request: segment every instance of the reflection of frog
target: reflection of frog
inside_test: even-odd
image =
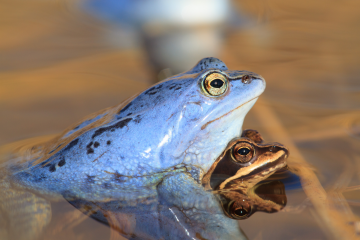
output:
[[[219,196],[224,211],[226,215],[234,219],[246,219],[256,212],[259,211],[270,213],[278,212],[285,207],[287,200],[285,193],[285,186],[280,180],[274,181],[260,183],[256,185],[247,191],[247,193],[243,193],[243,192],[235,189],[221,190],[215,193]]]
[[[2,158],[0,186],[3,192],[0,197],[0,204],[9,211],[7,207],[15,198],[23,193],[32,200],[31,207],[26,208],[29,213],[30,221],[36,225],[35,220],[40,218],[44,221],[41,226],[45,226],[49,218],[49,206],[43,204],[44,200],[39,200],[33,193],[39,194],[54,198],[64,196],[67,200],[106,201],[116,200],[120,205],[157,203],[159,197],[176,201],[179,194],[183,197],[191,197],[194,191],[204,192],[200,183],[203,175],[221,153],[231,139],[239,136],[244,118],[265,87],[265,81],[257,74],[245,71],[229,71],[223,62],[215,58],[205,58],[189,71],[172,77],[154,86],[135,97],[116,107],[106,109],[73,126],[52,140]],[[198,206],[201,199],[194,201],[189,198],[188,206]],[[21,227],[17,224],[15,232],[21,232]],[[29,240],[32,233],[23,232]],[[16,208],[25,209],[23,203]],[[38,217],[34,212],[41,213]],[[15,194],[15,188],[20,189]]]
[[[131,239],[246,239],[238,226],[237,222],[225,216],[220,205],[222,205],[226,216],[237,219],[247,217],[256,211],[276,212],[283,208],[286,202],[282,183],[275,182],[275,186],[271,186],[272,182],[255,186],[254,185],[265,179],[277,170],[285,166],[285,159],[288,154],[287,149],[279,143],[267,144],[261,144],[262,138],[255,130],[245,130],[242,138],[231,141],[226,150],[216,161],[204,178],[203,183],[207,189],[212,183],[216,182],[215,188],[219,189],[223,182],[227,184],[215,194],[196,187],[189,189],[179,185],[177,191],[171,192],[161,195],[158,202],[119,207],[122,201],[104,202],[95,203],[91,202],[77,201],[71,202],[76,206],[94,218],[110,225],[115,229]],[[270,196],[266,194],[272,188],[282,191],[276,196]],[[129,222],[133,222],[135,226],[129,227]],[[237,175],[242,180],[232,178]],[[164,190],[164,186],[160,186],[159,191]],[[247,170],[250,165],[251,171]]]

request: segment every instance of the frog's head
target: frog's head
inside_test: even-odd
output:
[[[222,190],[227,189],[236,189],[246,195],[249,194],[249,190],[255,186],[258,183],[264,180],[277,171],[283,168],[287,165],[286,160],[289,154],[288,149],[283,145],[277,142],[271,143],[263,143],[263,140],[260,134],[256,130],[246,129],[242,134],[241,138],[235,139],[229,143],[225,150],[214,163],[202,180],[203,185],[207,188]]]
[[[202,170],[206,172],[215,160],[225,148],[230,140],[240,136],[243,122],[245,116],[254,104],[259,96],[265,90],[265,82],[263,78],[257,74],[246,71],[234,71],[228,70],[224,63],[218,59],[214,58],[204,58],[194,68],[167,81],[176,84],[180,84],[183,90],[182,94],[172,101],[176,102],[177,106],[172,109],[172,117],[167,121],[172,121],[174,127],[173,130],[179,137],[171,152],[174,157],[183,159],[183,163],[200,166]]]
[[[223,153],[214,163],[202,180],[203,185],[208,189],[213,189],[216,194],[219,198],[225,214],[230,217],[236,219],[244,219],[249,218],[254,212],[261,211],[271,213],[279,211],[285,207],[287,201],[284,184],[278,180],[273,180],[269,181],[268,177],[286,166],[286,159],[290,153],[286,147],[279,143],[264,143],[260,134],[255,130],[248,129],[243,131],[241,138],[231,141]]]
[[[205,58],[197,63],[195,67],[188,71],[165,80],[145,91],[138,96],[119,113],[118,117],[122,118],[128,116],[132,117],[131,113],[137,112],[139,121],[144,124],[140,133],[144,141],[144,152],[146,149],[146,156],[153,156],[151,166],[156,166],[163,169],[182,163],[199,167],[206,172],[232,139],[240,136],[244,117],[254,104],[259,96],[265,90],[265,81],[261,76],[247,71],[229,70],[221,60],[214,58]]]

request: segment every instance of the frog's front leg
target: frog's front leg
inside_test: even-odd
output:
[[[161,232],[166,236],[170,236],[171,239],[247,239],[239,227],[237,221],[229,218],[225,216],[219,202],[216,198],[213,193],[207,191],[187,173],[177,173],[167,177],[158,185],[159,201],[159,208],[161,227]]]

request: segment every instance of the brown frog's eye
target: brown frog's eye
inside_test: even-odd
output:
[[[226,91],[228,87],[228,81],[227,77],[219,73],[210,73],[203,81],[203,87],[208,94],[212,96],[219,96],[226,92]]]
[[[249,162],[253,157],[255,152],[254,147],[250,144],[246,142],[240,142],[235,145],[232,150],[232,154],[233,160],[237,161],[235,162],[245,163]]]
[[[237,201],[232,201],[234,202],[230,202],[228,208],[228,214],[234,219],[240,220],[241,219],[245,219],[249,217],[251,215],[252,211],[251,205],[238,203]]]

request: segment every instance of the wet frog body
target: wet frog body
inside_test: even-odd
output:
[[[195,183],[199,183],[203,174],[208,171],[215,159],[219,156],[230,140],[240,135],[243,119],[265,88],[265,82],[261,76],[247,71],[229,71],[223,62],[215,58],[204,58],[190,71],[172,77],[152,87],[117,107],[110,108],[92,116],[67,130],[62,134],[54,139],[29,150],[25,156],[16,156],[17,160],[14,164],[9,161],[6,168],[13,184],[47,195],[61,195],[67,198],[83,198],[89,200],[119,199],[130,200],[157,196],[156,186],[166,177],[184,173],[192,177]]]

